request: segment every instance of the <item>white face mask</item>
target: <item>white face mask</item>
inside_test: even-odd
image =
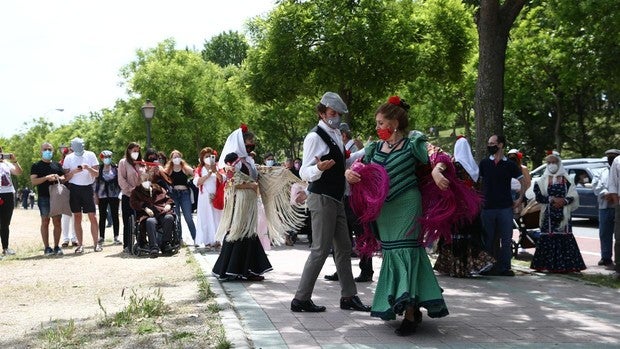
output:
[[[558,164],[554,163],[549,163],[547,167],[550,173],[553,174],[557,173],[559,169],[559,168]]]
[[[178,157],[174,158],[173,157],[172,161],[174,165],[178,165],[180,164],[182,159]]]
[[[151,187],[151,181],[147,181],[149,180],[142,182],[142,184],[143,188],[148,189],[152,188]]]
[[[212,160],[210,156],[206,156],[205,158],[204,156],[204,163],[208,166],[212,165]]]
[[[270,167],[274,165],[274,160],[266,160],[266,166]]]
[[[139,156],[139,152],[132,152],[130,155],[133,160],[137,160]]]

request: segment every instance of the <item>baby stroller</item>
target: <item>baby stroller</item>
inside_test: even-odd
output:
[[[518,241],[512,241],[512,246],[513,256],[515,257],[519,254],[519,249],[524,249],[535,248],[540,236],[539,224],[540,210],[540,204],[534,200],[530,200],[526,207],[521,212],[518,218],[514,219],[513,222],[515,228],[519,230],[519,236]]]
[[[175,218],[174,220],[173,227],[170,239],[167,241],[163,241],[164,233],[160,223],[157,226],[157,244],[162,255],[167,256],[173,255],[179,252],[181,246],[179,238],[181,231],[181,223],[179,217],[173,214]],[[144,225],[143,225],[136,221],[135,215],[131,215],[130,222],[132,229],[132,254],[136,256],[150,255],[150,250]]]

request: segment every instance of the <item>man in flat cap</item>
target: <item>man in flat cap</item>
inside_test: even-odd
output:
[[[346,164],[345,151],[341,133],[339,129],[342,115],[348,112],[347,106],[338,94],[327,91],[316,106],[316,110],[319,121],[317,126],[308,133],[303,143],[303,158],[300,174],[301,178],[309,182],[308,189],[309,193],[306,202],[312,218],[312,242],[311,251],[305,264],[297,291],[291,303],[291,310],[295,312],[323,312],[327,308],[313,304],[311,298],[317,278],[333,245],[336,268],[340,281],[341,289],[340,308],[346,310],[370,311],[370,307],[363,304],[357,295],[357,288],[352,274],[351,261],[352,244],[349,238],[343,199],[345,191],[345,179],[344,175]]]
[[[610,149],[605,152],[610,166],[609,171],[605,170],[600,176],[600,179],[595,178],[596,182],[593,183],[594,191],[599,199],[599,232],[601,247],[601,260],[598,265],[605,265],[609,268],[616,271],[614,276],[620,280],[620,207],[618,197],[620,190],[620,155],[620,150],[616,149]],[[612,239],[612,231],[615,242],[613,250],[615,265],[611,262],[612,253],[611,251]],[[607,205],[603,213],[601,209],[601,197],[604,201],[603,206]]]

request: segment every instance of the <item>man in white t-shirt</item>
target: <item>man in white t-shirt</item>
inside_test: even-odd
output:
[[[91,151],[84,150],[84,140],[76,137],[71,142],[72,153],[66,156],[63,163],[63,167],[66,179],[69,183],[70,199],[70,206],[73,214],[75,231],[78,243],[75,253],[79,254],[83,253],[83,231],[81,223],[82,219],[82,213],[88,214],[90,224],[90,228],[94,246],[94,251],[98,252],[102,251],[102,247],[98,242],[98,226],[97,219],[95,215],[96,209],[94,199],[93,183],[98,175],[99,163],[95,154]]]

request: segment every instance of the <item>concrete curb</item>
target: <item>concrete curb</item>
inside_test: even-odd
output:
[[[241,320],[235,308],[235,304],[229,296],[219,280],[213,276],[211,271],[212,267],[206,258],[200,254],[195,254],[195,248],[190,248],[190,252],[193,254],[207,279],[213,292],[216,296],[216,302],[220,310],[219,313],[224,329],[226,339],[236,348],[254,348],[245,331]]]

